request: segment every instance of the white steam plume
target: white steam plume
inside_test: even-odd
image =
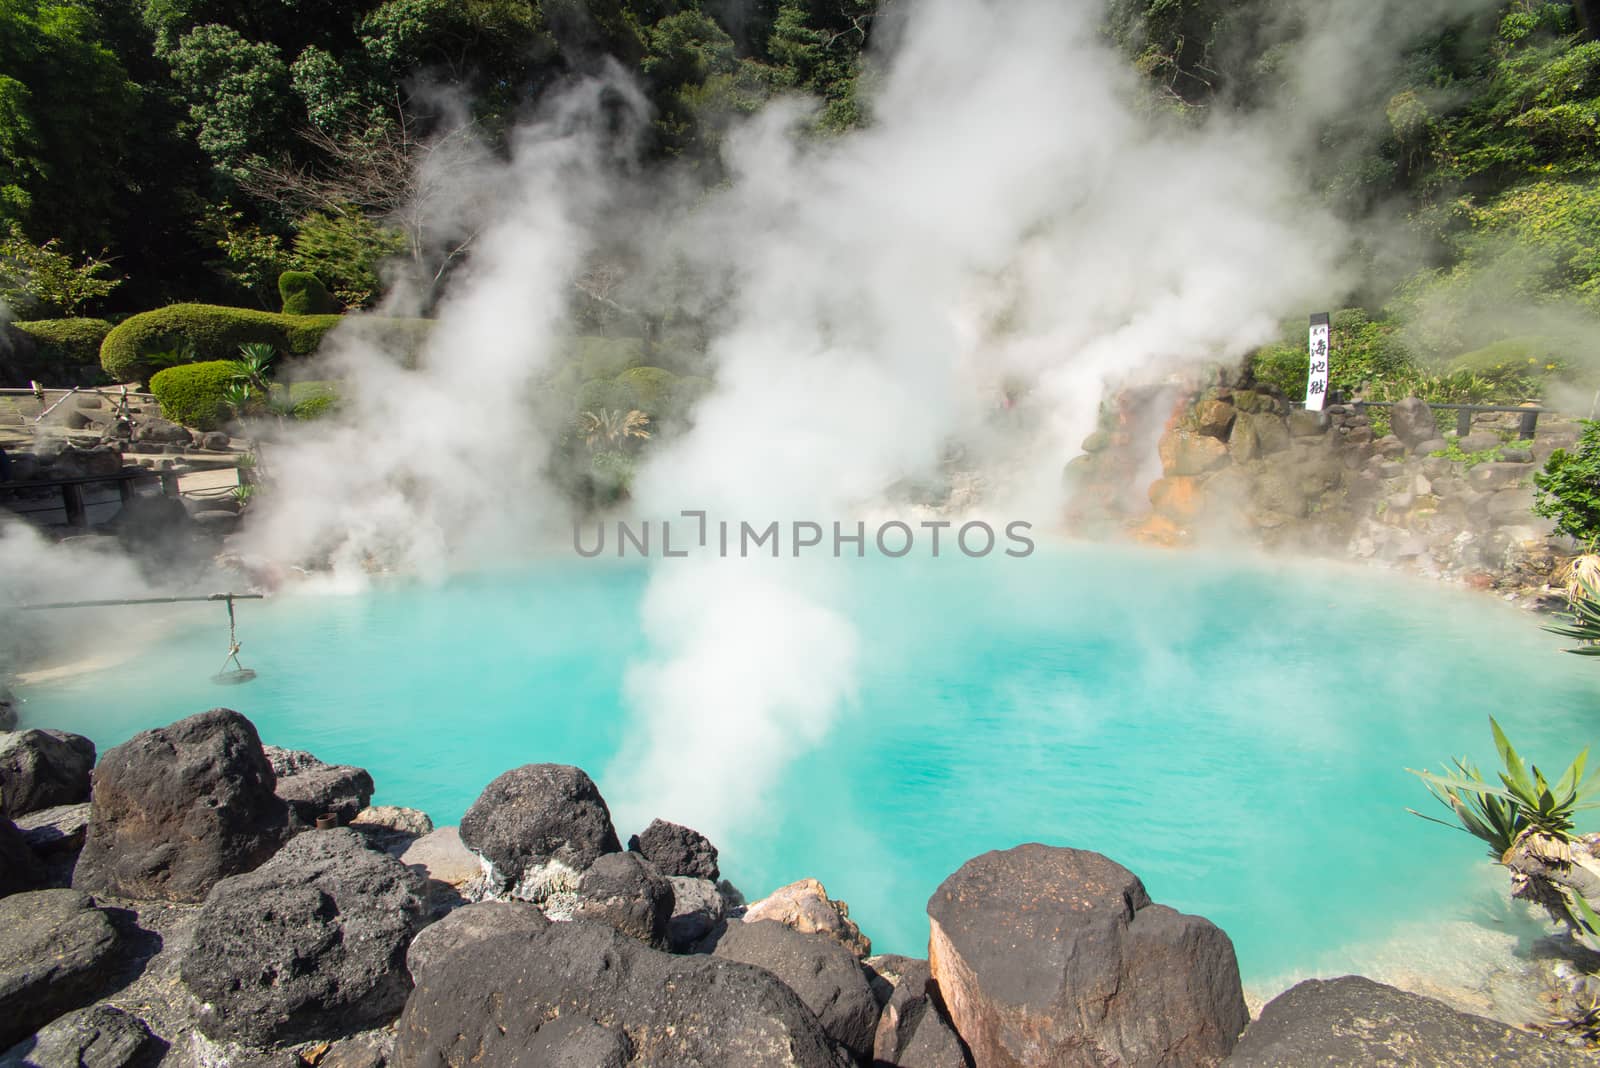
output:
[[[279,556],[330,551],[337,562],[380,551],[427,570],[458,552],[496,546],[561,512],[555,493],[534,490],[554,429],[530,416],[526,398],[564,329],[567,291],[583,259],[600,241],[649,234],[658,247],[638,251],[687,265],[687,278],[734,279],[709,348],[716,390],[696,408],[694,429],[657,450],[634,486],[638,515],[658,520],[702,508],[715,520],[853,522],[899,480],[932,472],[951,440],[984,438],[1001,382],[1025,381],[1044,428],[996,509],[1049,529],[1060,505],[1059,471],[1091,424],[1106,380],[1234,359],[1271,337],[1286,310],[1330,308],[1346,291],[1348,234],[1317,204],[1302,165],[1318,121],[1393,59],[1398,41],[1359,39],[1393,22],[1308,20],[1315,34],[1297,50],[1327,71],[1280,108],[1186,125],[1152,119],[1133,71],[1100,37],[1098,3],[925,1],[900,8],[868,127],[828,141],[804,135],[805,105],[780,100],[733,134],[726,149],[730,182],[705,200],[635,185],[614,157],[608,127],[621,116],[642,122],[642,99],[619,78],[585,83],[519,138],[510,162],[474,186],[505,191],[462,279],[446,302],[419,372],[403,372],[352,340],[342,358],[357,384],[348,423],[274,456],[281,489],[259,542]],[[855,691],[861,642],[831,589],[828,565],[701,558],[659,565],[642,608],[652,653],[628,672],[627,693],[637,724],[606,785],[626,822],[661,814],[718,834],[738,833],[791,756],[824,740]]]

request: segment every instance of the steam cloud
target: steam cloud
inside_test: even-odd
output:
[[[1353,287],[1349,232],[1317,204],[1307,170],[1320,123],[1396,57],[1397,27],[1457,4],[1339,3],[1362,18],[1303,17],[1286,61],[1304,64],[1299,93],[1246,118],[1221,112],[1189,125],[1153,118],[1129,65],[1101,37],[1097,3],[929,1],[902,5],[876,36],[895,43],[881,62],[870,127],[830,141],[806,137],[807,102],[779,100],[731,134],[725,150],[731,181],[708,198],[627,166],[628,131],[648,121],[642,95],[615,70],[579,82],[514,138],[509,160],[462,167],[437,209],[458,224],[471,215],[484,227],[468,267],[439,306],[437,327],[415,370],[402,369],[358,328],[339,334],[332,368],[350,383],[345,417],[270,452],[276,487],[254,535],[261,552],[282,559],[323,558],[350,575],[371,555],[425,574],[567,536],[568,515],[541,475],[558,430],[530,399],[560,345],[573,279],[593,250],[627,241],[662,288],[720,279],[703,301],[720,308],[709,350],[716,388],[697,407],[693,429],[658,448],[635,482],[633,509],[656,520],[694,508],[731,520],[849,520],[880,507],[891,484],[933,475],[956,442],[995,462],[986,508],[1048,531],[1062,505],[1059,472],[1093,422],[1106,383],[1235,359],[1273,336],[1285,310],[1328,308]],[[627,695],[638,727],[606,779],[625,824],[661,816],[736,837],[790,757],[823,741],[854,695],[862,640],[842,610],[827,563],[700,558],[657,564],[642,606],[651,655],[628,668]],[[1029,386],[1027,440],[994,430],[996,400],[1005,382]]]

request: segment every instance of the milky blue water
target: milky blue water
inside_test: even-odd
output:
[[[1355,570],[1265,566],[1191,554],[1066,547],[1025,559],[850,562],[847,611],[859,625],[863,671],[858,704],[841,715],[823,746],[795,754],[771,787],[763,819],[722,847],[724,872],[752,897],[807,875],[847,901],[877,950],[924,955],[927,896],[969,856],[1031,840],[1100,850],[1138,872],[1156,900],[1212,918],[1233,936],[1247,980],[1345,969],[1353,947],[1423,918],[1469,918],[1480,912],[1481,854],[1477,841],[1406,814],[1432,804],[1405,767],[1428,767],[1455,753],[1492,762],[1486,717],[1494,713],[1526,754],[1551,765],[1600,735],[1600,663],[1570,655],[1531,618],[1488,597]],[[266,740],[371,769],[379,802],[425,808],[439,824],[454,823],[491,777],[522,762],[574,762],[615,786],[613,759],[630,727],[620,691],[625,666],[646,652],[636,616],[645,568],[565,559],[428,586],[394,582],[359,596],[284,597],[240,606],[244,660],[261,674],[251,685],[223,689],[207,682],[226,649],[220,607],[200,606],[167,638],[129,665],[23,689],[25,721],[87,733],[102,745],[222,703],[250,715]]]

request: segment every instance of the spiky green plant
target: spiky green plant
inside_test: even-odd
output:
[[[1570,582],[1573,588],[1569,588],[1570,624],[1563,626],[1551,626],[1543,628],[1552,633],[1577,640],[1581,644],[1567,651],[1581,655],[1600,656],[1600,591],[1585,571],[1574,569]]]
[[[1600,772],[1585,778],[1587,748],[1581,751],[1553,786],[1536,765],[1528,765],[1517,752],[1493,717],[1489,719],[1503,768],[1498,774],[1500,787],[1488,782],[1477,768],[1460,757],[1452,761],[1455,771],[1442,774],[1406,769],[1420,778],[1432,796],[1455,814],[1461,828],[1487,843],[1493,858],[1499,861],[1527,835],[1553,840],[1558,847],[1573,841],[1574,813],[1600,807],[1600,801],[1591,800],[1600,789]],[[1453,825],[1409,809],[1420,817],[1449,826]]]

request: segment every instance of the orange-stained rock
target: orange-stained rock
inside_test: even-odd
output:
[[[814,879],[806,878],[777,890],[767,897],[749,906],[744,916],[745,922],[772,921],[781,923],[803,933],[821,933],[837,941],[859,958],[864,958],[871,953],[870,941],[849,917],[849,907],[847,903],[830,899],[823,884]]]
[[[1149,489],[1149,499],[1156,512],[1181,522],[1191,522],[1198,517],[1204,506],[1204,493],[1199,479],[1192,476],[1176,476],[1156,480]]]
[[[1204,473],[1229,463],[1228,447],[1220,440],[1181,428],[1175,428],[1164,433],[1158,443],[1158,453],[1165,475],[1191,476]]]
[[[1200,434],[1227,441],[1238,411],[1227,401],[1213,398],[1199,402],[1195,410],[1195,427]]]
[[[928,901],[930,924],[929,968],[951,1021],[979,1068],[1102,1068],[1109,1065],[1145,1065],[1163,1068],[1208,1068],[1223,1062],[1249,1021],[1233,946],[1227,935],[1209,921],[1152,903],[1141,881],[1127,869],[1097,853],[1029,843],[973,858],[945,881]]]
[[[1163,515],[1151,514],[1130,529],[1130,535],[1134,540],[1144,544],[1170,548],[1184,543],[1187,539],[1187,532],[1172,520]]]

